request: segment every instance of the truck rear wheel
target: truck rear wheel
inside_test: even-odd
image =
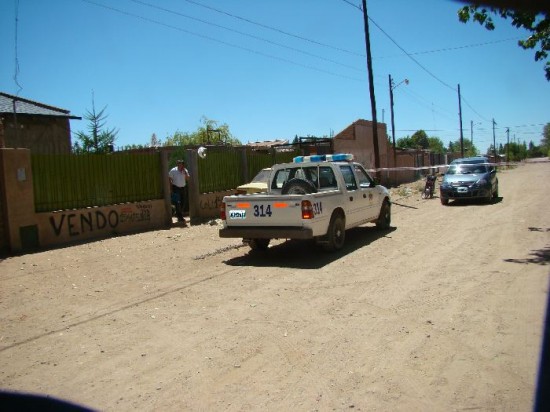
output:
[[[331,220],[326,237],[327,237],[327,242],[324,246],[324,249],[328,251],[334,251],[339,250],[343,247],[345,240],[345,220],[343,216],[339,214],[332,216]]]
[[[281,194],[306,194],[315,193],[317,190],[315,186],[311,181],[303,179],[298,178],[294,178],[287,181],[282,187]]]
[[[266,251],[270,242],[270,239],[250,239],[249,241],[248,239],[248,244],[252,251]]]

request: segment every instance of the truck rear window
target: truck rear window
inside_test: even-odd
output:
[[[296,178],[308,180],[312,182],[318,188],[337,188],[337,182],[332,168],[328,166],[318,166],[300,167],[298,166],[277,170],[273,178],[271,188],[274,189],[282,189],[283,185],[289,180]]]

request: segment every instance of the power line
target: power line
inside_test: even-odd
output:
[[[323,43],[298,35],[284,31],[280,29],[257,22],[246,18],[229,13],[201,3],[193,0],[183,0],[190,3],[216,12],[251,24],[289,36],[321,46],[329,48],[357,56],[364,57],[364,54],[354,52],[349,50],[334,46]]]
[[[22,87],[19,82],[18,78],[20,71],[18,52],[18,39],[19,7],[19,0],[15,0],[15,20],[14,24],[15,28],[14,53],[15,53],[14,64],[14,75],[13,79],[18,88],[16,95],[18,95],[22,89]]]
[[[454,92],[457,92],[457,89],[451,86],[442,80],[429,70],[416,59],[413,56],[413,54],[408,52],[401,46],[379,25],[369,16],[369,20],[397,47],[408,57],[422,69],[432,77],[443,85],[448,88]],[[478,116],[483,120],[488,121],[485,117],[479,114],[466,100],[462,95],[462,99],[471,110]],[[342,0],[350,5],[354,6],[353,4],[346,0]]]
[[[401,50],[414,62],[421,68],[431,76],[445,86],[451,90],[457,93],[457,89],[454,88],[440,79],[434,74],[425,67],[417,60],[403,48],[388,34],[375,22],[369,17],[369,18],[378,29],[384,34]],[[466,100],[462,94],[461,97],[462,99],[471,110],[483,120],[488,121],[485,117],[479,114]]]
[[[341,0],[343,1],[351,6],[356,8],[360,10],[361,12],[363,11],[361,6],[355,4],[350,1],[346,0]]]
[[[294,51],[301,53],[308,56],[313,57],[338,65],[358,71],[363,71],[360,68],[352,66],[330,59],[299,49],[266,39],[261,37],[224,26],[191,16],[172,10],[155,5],[139,0],[129,0],[136,3],[172,14],[199,22],[208,25],[226,30],[244,36],[265,42],[266,43],[274,45]]]
[[[155,24],[208,40],[259,55],[291,64],[296,66],[313,70],[334,76],[344,78],[351,80],[363,82],[363,80],[349,76],[340,74],[317,67],[299,63],[288,59],[276,56],[239,45],[221,40],[185,29],[132,13],[110,6],[105,5],[91,0],[81,0],[81,1],[116,12],[121,14],[140,19],[147,22]]]
[[[515,40],[521,39],[521,37],[513,37],[515,38],[510,38],[481,43],[477,43],[459,46],[443,48],[431,50],[427,50],[415,52],[407,53],[413,56],[418,55],[436,53],[465,49],[485,46]],[[395,56],[383,56],[376,59],[384,59],[393,57]]]
[[[402,47],[387,33],[371,18],[369,16],[369,20],[392,42],[406,55],[421,68],[432,77],[442,84],[447,87],[451,90],[456,92],[456,89],[451,86],[440,79],[434,74],[424,66]]]

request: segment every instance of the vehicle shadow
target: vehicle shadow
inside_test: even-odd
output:
[[[393,226],[386,230],[380,230],[373,226],[361,226],[346,231],[346,237],[344,246],[341,250],[333,252],[327,252],[323,250],[322,246],[316,244],[312,241],[305,241],[289,240],[277,245],[269,247],[266,251],[249,251],[247,254],[224,261],[225,264],[232,266],[280,267],[286,267],[300,269],[318,269],[343,257],[383,237],[391,235],[390,234],[397,229]]]
[[[503,197],[500,196],[495,198],[489,203],[488,203],[483,199],[456,199],[450,200],[447,206],[451,207],[453,206],[457,207],[462,206],[474,205],[485,206],[489,206],[500,203],[503,201]]]
[[[525,264],[533,264],[546,265],[550,264],[550,246],[537,250],[533,250],[529,255],[529,257],[525,258],[512,258],[504,259],[505,262]]]

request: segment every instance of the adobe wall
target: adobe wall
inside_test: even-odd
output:
[[[355,160],[363,165],[368,169],[375,169],[375,164],[372,125],[371,121],[358,121],[336,136],[333,143],[335,153],[350,153],[354,154]],[[386,124],[382,123],[377,123],[377,129],[379,146],[380,168],[391,167],[393,160],[388,158],[392,151],[387,138]]]

